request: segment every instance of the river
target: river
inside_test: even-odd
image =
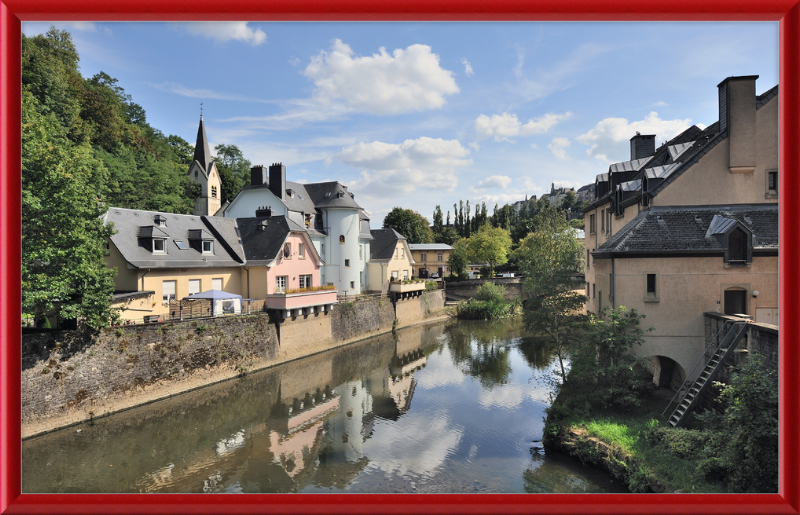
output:
[[[52,492],[311,492],[442,493],[497,492],[522,493],[626,492],[625,487],[607,475],[557,453],[546,452],[539,442],[558,364],[551,351],[526,334],[518,322],[451,321],[411,327],[228,381],[78,426],[26,440],[22,444],[22,492]]]

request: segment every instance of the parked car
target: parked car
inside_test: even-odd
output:
[[[434,273],[430,275],[430,278],[434,279],[439,278],[439,274],[438,273]]]

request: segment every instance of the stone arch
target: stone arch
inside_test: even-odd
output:
[[[653,383],[662,388],[669,388],[675,391],[679,389],[686,378],[687,374],[683,367],[676,361],[669,357],[661,355],[650,356],[653,367]]]

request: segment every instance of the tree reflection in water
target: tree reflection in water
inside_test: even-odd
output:
[[[509,376],[512,371],[506,346],[510,339],[500,336],[498,329],[505,327],[513,328],[495,322],[490,325],[494,330],[487,330],[487,325],[484,321],[478,324],[471,321],[461,321],[457,323],[448,325],[445,331],[449,335],[447,345],[455,365],[464,373],[479,380],[483,387],[490,389],[497,385],[506,384]]]

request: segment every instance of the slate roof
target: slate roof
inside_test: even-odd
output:
[[[441,243],[434,243],[432,244],[409,244],[409,248],[413,251],[434,250],[452,250],[452,247],[449,245]]]
[[[337,181],[332,182],[310,183],[305,185],[306,190],[309,194],[311,199],[316,207],[321,208],[334,208],[363,209],[354,201],[354,194],[350,193],[345,186]]]
[[[363,209],[359,214],[359,239],[372,240],[373,238],[370,231],[370,220],[365,211]]]
[[[393,256],[398,240],[406,240],[406,238],[393,229],[378,229],[370,230],[373,240],[370,246],[370,259],[377,261],[389,261]]]
[[[244,250],[240,242],[235,220],[216,217],[185,215],[119,208],[111,208],[103,217],[104,223],[113,223],[116,231],[111,240],[127,262],[138,268],[200,268],[240,266],[244,261]],[[190,231],[203,231],[206,238],[214,239],[213,254],[202,254],[199,244],[193,246],[190,236]],[[150,233],[166,239],[166,254],[154,254],[149,248],[151,236],[140,236]],[[154,218],[158,214],[166,219],[166,226],[154,227]],[[176,245],[175,240],[183,242],[187,249],[182,250]],[[143,231],[147,227],[153,227]]]
[[[204,124],[203,120],[201,116],[194,152],[193,160],[198,162],[202,171],[207,177],[210,170],[210,166],[212,161],[212,156],[206,135]]]
[[[757,109],[763,106],[778,94],[778,84],[763,94],[756,97],[756,107]]]
[[[725,250],[717,240],[709,234],[710,227],[717,231],[726,222],[718,217],[739,222],[752,232],[753,249],[757,251],[778,251],[778,204],[755,205],[705,206],[655,207],[641,213],[592,253],[597,258],[605,258],[617,256],[648,254],[665,255],[680,253],[708,252],[714,254],[721,254]]]
[[[265,266],[270,265],[282,250],[284,242],[291,232],[307,233],[306,229],[285,216],[274,216],[269,218],[264,217],[242,218],[236,218],[244,247],[247,265],[258,266]],[[317,260],[321,261],[313,245],[308,245],[306,251],[313,254]],[[259,226],[266,221],[266,230],[259,230]]]

